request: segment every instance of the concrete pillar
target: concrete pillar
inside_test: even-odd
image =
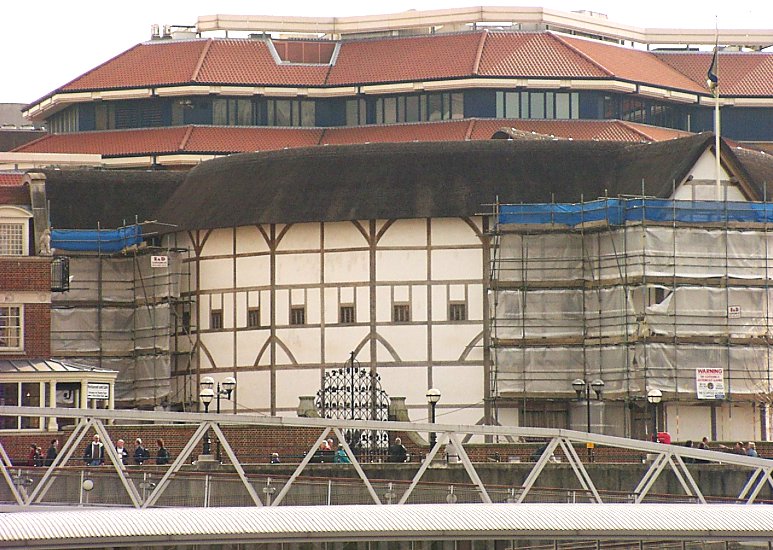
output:
[[[56,390],[57,384],[56,380],[51,380],[49,383],[49,389],[48,406],[52,408],[56,408]],[[56,416],[52,416],[48,418],[47,431],[58,431],[58,424]]]
[[[88,409],[88,401],[87,396],[88,384],[86,379],[81,379],[80,396],[80,400],[79,407],[82,409]]]

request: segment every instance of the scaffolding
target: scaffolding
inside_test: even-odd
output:
[[[767,405],[773,393],[771,374],[771,264],[773,207],[767,203],[659,200],[640,197],[626,197],[569,204],[494,204],[489,292],[492,358],[491,394],[496,416],[502,400],[573,398],[572,381],[603,378],[605,400],[644,402],[649,389],[658,389],[675,401],[696,401],[696,368],[723,368],[725,399]]]
[[[186,249],[155,246],[157,235],[151,231],[156,222],[144,222],[107,230],[98,227],[96,231],[52,230],[52,244],[57,255],[69,257],[69,290],[53,294],[51,317],[51,354],[55,357],[119,372],[115,387],[116,406],[144,408],[167,405],[176,400],[171,396],[171,377],[172,363],[179,360],[179,354],[190,363],[193,349],[181,335],[191,333],[184,330],[180,311],[190,311],[190,296],[181,290],[181,285],[190,285]]]

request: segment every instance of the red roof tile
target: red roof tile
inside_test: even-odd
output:
[[[187,131],[187,127],[126,130],[118,130],[99,132],[90,132],[63,134],[53,134],[17,148],[16,152],[76,153],[99,154],[106,156],[141,155],[157,153],[169,153],[179,151],[183,139]]]
[[[486,39],[480,62],[479,74],[486,76],[561,77],[609,77],[604,70],[559,40],[552,33],[498,32],[490,32]]]
[[[706,93],[706,89],[658,58],[651,52],[616,45],[593,40],[554,35],[557,39],[565,43],[597,64],[612,76],[625,80],[674,89],[702,93]]]
[[[746,52],[742,53],[730,52],[721,52],[718,57],[718,63],[720,83],[720,93],[735,96],[768,96],[773,95],[773,53],[757,52]],[[712,60],[712,52],[659,52],[655,54],[658,58],[700,85],[705,87],[707,72]]]
[[[436,141],[460,141],[465,139],[471,121],[459,121],[447,121],[428,123],[422,123],[387,125],[377,125],[347,128],[335,128],[326,130],[321,143],[330,145],[345,144],[387,142]]]
[[[187,40],[185,41],[159,41],[139,44],[106,62],[63,86],[60,90],[69,92],[74,91],[142,87],[148,86],[181,84],[191,82],[196,68],[208,41],[204,40]]]
[[[185,152],[201,152],[224,153],[275,150],[287,148],[302,147],[317,145],[323,133],[323,129],[303,128],[259,128],[207,127],[199,126],[193,128],[189,138],[185,145]]]
[[[21,186],[24,172],[10,171],[8,172],[0,172],[0,187],[10,187]]]
[[[423,80],[469,76],[473,74],[477,52],[483,33],[479,32],[457,34],[435,35],[342,42],[336,64],[331,68],[327,83],[330,85],[361,84]]]
[[[220,39],[212,40],[200,69],[194,80],[198,83],[258,85],[293,85],[316,86],[323,85],[329,69],[329,65],[300,65],[286,64],[278,65],[270,52],[267,43],[263,40],[250,40]]]
[[[660,141],[689,134],[680,131],[613,120],[534,120],[468,119],[440,122],[331,128],[326,129],[310,128],[231,127],[199,126],[133,130],[121,130],[51,135],[18,148],[17,152],[56,153],[83,153],[100,154],[106,157],[137,156],[177,153],[201,153],[224,154],[253,151],[262,151],[330,144],[347,144],[373,142],[441,141],[482,140],[489,139],[501,127],[510,127],[523,131],[581,140],[642,141]]]

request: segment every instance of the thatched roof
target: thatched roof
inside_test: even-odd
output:
[[[51,225],[56,228],[79,229],[92,229],[97,227],[114,228],[139,221],[154,220],[158,211],[185,178],[186,172],[129,170],[98,170],[94,169],[68,170],[35,170],[46,175],[46,192],[50,205]]]
[[[194,168],[160,213],[158,218],[184,229],[227,227],[263,223],[469,216],[481,212],[498,198],[502,202],[572,202],[625,194],[669,197],[674,181],[681,182],[705,149],[713,143],[712,134],[702,134],[659,143],[628,144],[615,142],[551,141],[506,141],[390,143],[335,146],[240,154],[208,161]]]

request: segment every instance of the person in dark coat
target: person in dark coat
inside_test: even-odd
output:
[[[92,439],[92,443],[87,446],[83,457],[84,461],[87,465],[96,466],[104,464],[104,446],[100,439],[99,435],[95,434]]]
[[[59,443],[57,439],[52,439],[49,447],[46,453],[45,461],[45,465],[48,466],[52,465],[58,454],[58,447]]]

